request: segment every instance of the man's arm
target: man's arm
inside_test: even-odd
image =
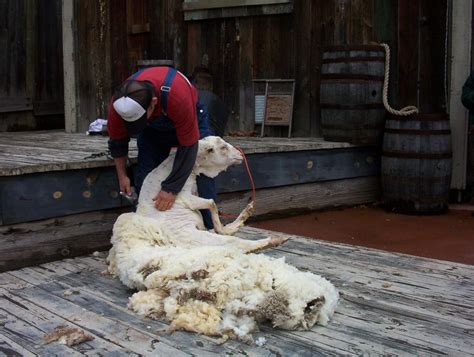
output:
[[[130,179],[127,174],[127,169],[126,165],[127,161],[127,156],[122,156],[124,157],[115,157],[114,160],[117,176],[119,183],[120,191],[125,193],[129,196],[133,195],[132,194],[131,188]]]
[[[161,191],[154,197],[155,207],[162,211],[171,208],[174,203],[176,196],[182,189],[186,181],[190,176],[196,160],[198,148],[198,144],[197,141],[194,145],[188,146],[179,146],[174,161],[172,170],[168,177],[162,183]]]

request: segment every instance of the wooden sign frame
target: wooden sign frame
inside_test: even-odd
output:
[[[294,102],[295,84],[295,79],[265,79],[261,80],[254,80],[254,82],[265,82],[265,107],[260,136],[263,137],[264,135],[265,126],[288,126],[288,138],[292,137],[291,136]],[[280,85],[288,84],[289,90],[274,92],[271,88],[271,84],[282,84]]]

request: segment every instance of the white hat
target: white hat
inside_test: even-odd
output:
[[[127,96],[124,96],[119,98],[113,102],[113,106],[116,111],[125,121],[129,122],[133,122],[141,118],[146,112],[142,105],[133,99]]]

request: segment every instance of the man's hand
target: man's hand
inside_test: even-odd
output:
[[[153,199],[155,203],[155,208],[156,208],[161,211],[165,211],[171,208],[173,205],[176,199],[176,195],[172,193],[161,190]]]
[[[120,192],[122,192],[129,196],[133,195],[132,194],[131,186],[129,177],[125,175],[118,177],[119,182]]]

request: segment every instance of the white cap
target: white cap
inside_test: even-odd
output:
[[[141,118],[146,112],[146,111],[138,102],[131,98],[127,96],[123,96],[113,102],[113,106],[116,111],[125,121],[129,122],[133,122]]]

